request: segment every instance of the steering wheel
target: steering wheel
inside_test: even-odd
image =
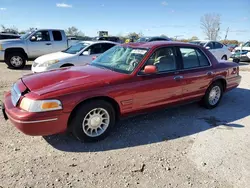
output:
[[[133,67],[136,67],[138,63],[139,63],[137,59],[132,59],[134,60],[130,61],[129,65]]]

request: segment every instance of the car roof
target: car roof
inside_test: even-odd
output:
[[[162,38],[167,39],[169,37],[161,36],[143,36],[139,38],[151,38],[149,39],[156,38]]]
[[[150,42],[143,42],[127,43],[121,45],[126,46],[134,48],[144,48],[148,49],[151,48],[155,48],[168,45],[171,46],[177,45],[178,46],[184,46],[197,47],[197,45],[183,42],[171,41],[154,41]]]
[[[89,40],[87,41],[81,41],[78,43],[85,43],[92,44],[105,43],[116,44],[120,44],[116,42],[103,40],[100,41],[96,40],[98,41],[93,41]]]

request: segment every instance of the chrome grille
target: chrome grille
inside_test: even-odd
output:
[[[15,107],[16,106],[21,96],[21,93],[17,86],[17,84],[14,84],[11,89],[11,97],[12,103]]]

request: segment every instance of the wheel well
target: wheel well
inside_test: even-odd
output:
[[[223,87],[223,91],[225,91],[227,87],[227,85],[226,80],[221,78],[222,79],[218,79],[213,82],[213,83],[218,82],[220,82],[221,83]]]
[[[19,48],[9,48],[5,50],[5,61],[7,57],[10,53],[17,52],[21,53],[26,57],[24,58],[28,59],[28,56],[24,50],[25,49]]]
[[[116,113],[114,114],[116,115],[116,119],[119,119],[120,113],[120,108],[118,103],[113,99],[109,97],[105,96],[98,96],[100,97],[95,97],[87,99],[79,103],[73,110],[70,115],[68,122],[68,127],[70,124],[70,123],[74,117],[79,107],[82,105],[95,100],[102,100],[107,102],[111,104],[113,107]]]
[[[61,64],[61,69],[63,67],[74,66],[74,65],[70,63],[66,63],[62,65]]]

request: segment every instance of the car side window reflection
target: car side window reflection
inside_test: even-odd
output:
[[[176,58],[176,54],[174,49],[169,47],[165,47],[157,50],[153,53],[146,63],[145,66],[148,65],[155,65],[157,69],[158,72],[163,72],[176,70],[177,69]]]

